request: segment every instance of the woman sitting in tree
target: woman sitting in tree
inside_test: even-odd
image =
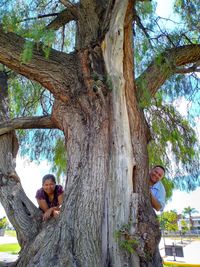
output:
[[[42,188],[38,189],[36,193],[36,198],[40,208],[44,213],[43,216],[43,220],[47,220],[51,217],[57,217],[59,214],[60,210],[63,200],[63,189],[61,185],[56,185],[56,181],[55,176],[51,174],[48,174],[43,177],[42,182]]]

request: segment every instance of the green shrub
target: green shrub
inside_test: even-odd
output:
[[[4,217],[0,219],[0,229],[4,229],[9,225],[8,221],[6,217]]]

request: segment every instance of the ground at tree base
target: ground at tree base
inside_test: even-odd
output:
[[[175,240],[171,238],[165,238],[165,244],[168,245],[172,245],[173,241],[176,245],[183,246],[183,249],[184,257],[176,257],[176,261],[177,263],[198,264],[199,264],[200,267],[200,240],[194,240],[190,241],[189,239],[183,239],[183,244],[181,244],[181,240]],[[0,251],[0,261],[7,263],[8,262],[13,262],[17,259],[18,255],[9,253],[3,252]],[[164,243],[164,242],[163,238],[162,238],[159,246],[161,255],[165,263],[166,262],[174,262],[174,257],[170,256],[165,256]],[[0,244],[16,243],[17,241],[16,237],[3,236],[5,237],[0,237]]]

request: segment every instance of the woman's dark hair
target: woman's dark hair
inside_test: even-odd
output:
[[[56,180],[54,175],[52,174],[46,174],[42,179],[42,186],[45,182],[45,181],[50,179],[51,180],[56,184]]]

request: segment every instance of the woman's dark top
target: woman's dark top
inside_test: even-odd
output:
[[[64,192],[63,189],[64,188],[60,185],[56,185],[55,188],[54,193],[54,197],[52,201],[49,200],[48,196],[43,189],[44,188],[39,188],[41,189],[37,190],[36,195],[36,199],[42,200],[46,200],[47,204],[49,208],[59,206],[58,197],[60,195]]]

